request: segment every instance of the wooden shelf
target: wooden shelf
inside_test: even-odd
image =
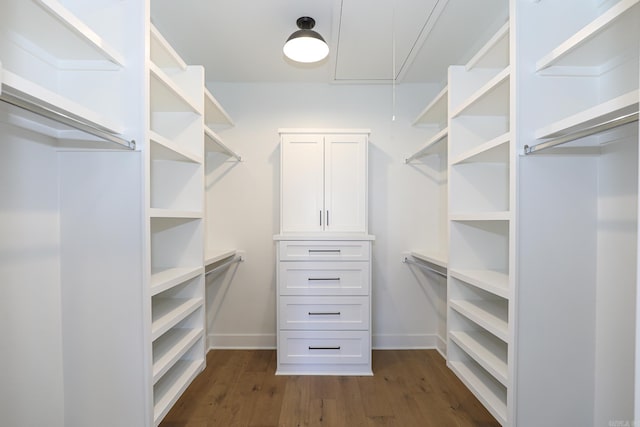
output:
[[[195,211],[175,210],[169,209],[149,208],[149,218],[165,218],[188,219],[203,219],[203,211]]]
[[[465,212],[451,213],[449,217],[451,221],[458,221],[462,222],[475,221],[506,221],[510,220],[512,216],[509,211],[492,211],[487,212]]]
[[[155,63],[150,63],[149,68],[151,76],[151,110],[154,112],[192,112],[197,114],[201,114],[199,106],[160,68]]]
[[[169,268],[161,269],[157,268],[152,270],[150,282],[151,294],[153,296],[187,281],[204,273],[204,269],[201,265],[197,267],[187,268]]]
[[[224,260],[231,257],[235,256],[237,252],[234,248],[233,250],[228,250],[210,251],[207,256],[205,256],[204,266],[206,267],[217,262]]]
[[[229,148],[224,144],[219,136],[213,131],[209,127],[205,126],[204,128],[205,136],[205,151],[212,152],[221,152],[235,158],[239,161],[241,161],[242,157]]]
[[[413,160],[424,156],[433,153],[438,153],[441,148],[441,146],[446,145],[448,137],[448,128],[444,128],[428,140],[422,148],[412,155],[405,159],[405,163],[409,163]],[[446,153],[446,149],[442,151]]]
[[[452,269],[449,272],[450,276],[476,287],[503,298],[508,300],[510,298],[509,283],[509,275],[504,272],[490,270]]]
[[[466,70],[470,71],[476,68],[490,68],[503,69],[509,65],[509,31],[510,25],[508,21],[494,35],[474,56],[466,65]]]
[[[162,377],[170,369],[193,347],[196,342],[204,336],[204,328],[198,328],[194,329],[186,328],[173,328],[156,340],[153,344],[153,384],[156,384]]]
[[[190,361],[180,360],[168,371],[154,387],[154,425],[157,426],[162,420],[184,391],[197,375],[204,369],[205,363],[204,358]]]
[[[560,120],[536,131],[534,136],[538,139],[545,139],[557,137],[576,132],[621,116],[627,114],[638,112],[639,97],[640,97],[638,89],[602,103],[583,111]]]
[[[120,68],[125,64],[124,55],[89,27],[85,22],[70,11],[60,2],[56,0],[3,0],[4,6],[10,9],[12,14],[16,16],[28,17],[28,19],[10,19],[2,21],[4,28],[14,34],[13,40],[20,46],[38,58],[44,58],[59,69],[71,69],[78,66],[80,62],[84,63],[83,68],[108,69]]]
[[[480,331],[451,331],[449,334],[450,338],[469,356],[473,359],[505,387],[508,386],[508,372],[507,363],[508,351],[507,344],[497,339],[490,334]]]
[[[426,254],[422,252],[410,252],[411,256],[418,259],[423,261],[429,263],[439,266],[446,269],[448,263],[446,259],[446,255],[442,255]]]
[[[226,125],[233,125],[233,122],[229,115],[213,96],[209,90],[205,88],[204,93],[205,98],[204,101],[205,108],[204,121],[205,125],[210,127],[221,124]]]
[[[502,425],[506,425],[507,416],[506,393],[506,389],[492,378],[480,367],[471,361],[467,362],[457,362],[449,361],[447,364],[482,403],[497,420]]]
[[[552,74],[577,75],[600,75],[627,59],[638,61],[640,33],[640,0],[622,0],[551,51],[536,63],[536,71]]]
[[[187,65],[178,54],[157,29],[154,25],[151,25],[150,34],[150,58],[152,62],[160,68],[165,69],[171,69],[173,68],[184,71],[187,69]]]
[[[463,300],[455,299],[450,301],[450,307],[468,319],[472,321],[505,342],[508,342],[509,337],[508,330],[508,304],[506,301],[490,300]]]
[[[507,132],[479,146],[462,153],[451,162],[452,165],[466,163],[476,162],[480,163],[509,162],[509,144],[511,136],[510,132]]]
[[[204,300],[200,297],[196,298],[166,298],[154,297],[152,304],[152,325],[151,329],[152,337],[152,341],[154,341],[189,315],[204,304]]]
[[[448,108],[448,87],[445,86],[443,90],[437,94],[435,98],[430,102],[414,121],[411,125],[437,125],[441,127],[446,127]]]
[[[75,102],[67,98],[42,87],[5,69],[0,69],[0,82],[2,86],[2,91],[35,104],[40,105],[53,111],[115,134],[122,134],[124,130],[124,126],[113,121],[97,112]],[[53,128],[48,128],[52,134],[50,136],[56,135],[59,130],[61,125],[52,122]],[[38,126],[35,125],[30,129],[40,133],[44,133],[42,130],[38,131],[38,127],[43,128],[42,122],[39,121]]]
[[[451,115],[452,118],[464,115],[497,116],[509,116],[509,96],[510,67],[506,67],[462,103]]]
[[[203,157],[200,155],[192,153],[177,144],[153,131],[149,131],[149,136],[151,143],[151,157],[154,159],[160,159],[196,163],[200,164],[203,163]]]

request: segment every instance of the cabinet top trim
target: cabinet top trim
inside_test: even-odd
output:
[[[323,233],[321,234],[305,233],[299,234],[278,234],[273,236],[273,241],[375,241],[375,236],[368,234],[335,234]]]
[[[318,128],[279,128],[278,131],[279,134],[300,134],[304,133],[309,134],[370,134],[372,130],[368,129],[338,129],[332,128],[328,129]]]

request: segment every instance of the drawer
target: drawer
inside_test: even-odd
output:
[[[278,274],[279,288],[280,295],[369,295],[369,279],[370,271],[368,262],[280,262]]]
[[[279,337],[278,356],[280,364],[314,364],[318,365],[329,364],[369,364],[371,355],[369,331],[281,331]]]
[[[279,252],[280,260],[285,261],[309,261],[318,260],[329,261],[333,260],[356,261],[368,261],[370,258],[370,241],[279,241]]]
[[[369,298],[365,296],[351,296],[333,297],[319,296],[315,297],[283,296],[279,302],[279,329],[310,330],[369,330]]]

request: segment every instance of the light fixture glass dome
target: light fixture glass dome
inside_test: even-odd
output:
[[[315,19],[308,17],[300,17],[296,23],[300,29],[294,32],[287,40],[283,48],[283,53],[290,59],[297,62],[308,63],[318,62],[326,57],[329,52],[329,48],[321,35],[312,29],[315,25]]]

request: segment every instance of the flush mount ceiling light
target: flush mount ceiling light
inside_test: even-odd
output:
[[[329,52],[329,48],[322,36],[317,32],[312,30],[315,25],[315,20],[310,17],[299,17],[296,22],[299,29],[293,33],[287,40],[283,48],[283,53],[290,59],[297,62],[308,63],[318,62],[326,57]]]

